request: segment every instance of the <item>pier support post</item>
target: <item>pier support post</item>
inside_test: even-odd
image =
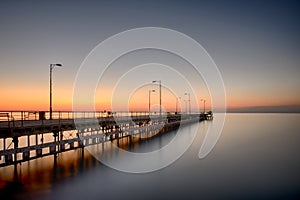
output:
[[[117,138],[117,145],[119,148],[119,133],[116,134]]]
[[[43,156],[42,155],[42,150],[43,149],[40,148],[36,149],[36,153],[37,157]]]
[[[81,130],[78,130],[77,136],[79,136],[77,137],[81,139],[78,141],[78,146],[82,148],[83,150],[84,146],[84,137],[83,136],[84,130],[80,129]]]
[[[74,142],[70,142],[72,143],[69,143],[70,147],[70,149],[74,149]]]
[[[29,160],[29,151],[24,151],[22,156],[24,157],[22,157],[24,161]]]
[[[6,138],[3,138],[3,149],[5,152],[6,148]]]
[[[9,154],[7,155],[4,156],[5,163],[12,163],[12,154]]]
[[[129,142],[131,145],[132,141],[133,135],[130,134],[129,137]]]
[[[6,147],[5,146],[5,138],[3,138],[3,150],[4,152]],[[0,161],[2,158],[2,156],[0,156]]]
[[[60,151],[64,151],[65,149],[65,145],[66,144],[62,143],[63,139],[63,132],[61,129],[60,134]]]
[[[56,154],[57,148],[56,150],[57,144],[56,143],[57,141],[58,131],[53,131],[54,142],[54,146],[50,146],[50,153],[52,153]]]
[[[84,144],[82,139],[81,138],[78,142],[78,146],[82,148],[84,148]]]
[[[102,141],[102,154],[104,151],[104,141]]]
[[[27,145],[29,148],[30,144],[30,135],[28,135],[27,138]]]
[[[44,141],[44,134],[42,133],[41,142],[43,145]]]
[[[17,151],[16,151],[18,148],[18,138],[16,135],[15,138],[14,136],[12,141],[14,144],[14,148],[15,152],[14,157],[14,161],[16,164],[17,160]]]

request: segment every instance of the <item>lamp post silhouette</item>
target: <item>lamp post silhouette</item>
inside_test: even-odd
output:
[[[191,108],[190,97],[190,93],[184,93],[184,95],[188,95],[189,109],[189,114],[191,114]]]
[[[180,97],[178,97],[178,99],[176,95],[176,113],[175,114],[179,113],[178,112],[178,100],[182,98]]]
[[[187,101],[189,100],[184,100],[185,104],[185,113],[187,114],[188,113],[187,108]]]
[[[160,118],[162,113],[161,110],[162,105],[161,92],[161,80],[155,80],[151,82],[154,83],[159,83],[159,90],[160,104]]]
[[[156,91],[154,90],[149,90],[149,114],[150,116],[150,112],[151,100],[151,93]]]
[[[52,120],[52,71],[54,67],[62,67],[62,64],[56,63],[58,64],[50,64],[50,120]]]
[[[204,112],[202,113],[205,113],[205,106],[206,100],[204,99],[202,99],[200,100],[204,102]]]

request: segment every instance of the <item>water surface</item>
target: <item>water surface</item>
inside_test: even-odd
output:
[[[203,159],[198,159],[199,150],[205,133],[208,126],[213,125],[214,121],[201,122],[198,131],[196,139],[184,155],[171,165],[161,170],[144,174],[131,174],[118,171],[105,166],[93,158],[88,151],[79,149],[59,154],[56,160],[51,156],[22,163],[14,171],[14,166],[0,168],[0,193],[1,197],[21,199],[126,199],[300,199],[300,131],[300,114],[227,114],[225,125],[219,141],[211,153]],[[126,147],[126,140],[121,143],[123,148],[142,152],[154,150],[168,143],[177,132],[171,132],[162,136]]]

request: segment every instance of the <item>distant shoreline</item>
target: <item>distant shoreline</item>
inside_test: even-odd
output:
[[[272,111],[268,112],[260,112],[250,111],[252,112],[248,111],[250,112],[244,111],[237,111],[239,112],[235,111],[228,111],[225,113],[230,113],[235,114],[233,113],[240,114],[300,114],[300,112],[283,112],[273,111],[271,112]],[[222,113],[220,112],[214,112],[217,113]]]
[[[229,113],[300,113],[300,105],[290,105],[288,106],[258,106],[250,107],[232,108],[228,108],[227,111]]]

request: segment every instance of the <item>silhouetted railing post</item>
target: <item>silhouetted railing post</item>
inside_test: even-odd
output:
[[[24,115],[23,111],[21,111],[21,124],[23,128],[23,122],[24,118],[23,114]]]
[[[58,114],[59,116],[58,115],[59,124],[59,128],[61,124],[61,112],[59,110]]]

